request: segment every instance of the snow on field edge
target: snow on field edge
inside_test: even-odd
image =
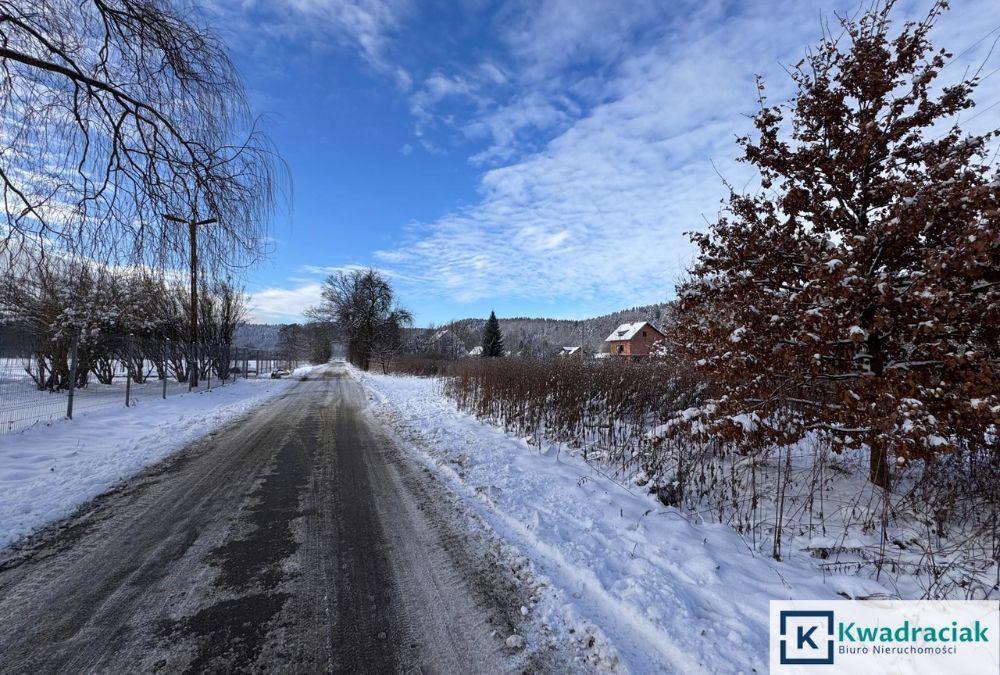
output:
[[[513,545],[532,561],[536,578],[549,587],[549,593],[532,610],[537,620],[578,641],[586,635],[596,636],[596,650],[605,640],[613,647],[587,657],[590,667],[637,672],[765,672],[768,659],[769,599],[840,599],[835,591],[854,588],[863,580],[847,577],[823,577],[810,560],[798,558],[780,563],[755,553],[729,526],[691,524],[674,509],[664,507],[647,494],[617,484],[564,448],[548,445],[540,450],[462,412],[440,393],[433,379],[377,375],[350,369],[368,390],[373,418],[390,424],[419,460],[442,476],[503,539]]]
[[[0,436],[0,551],[41,527],[72,514],[76,508],[153,464],[287,390],[310,367],[302,367],[286,379],[240,380],[233,384],[207,391],[187,393],[130,407],[109,407],[80,413],[71,420],[63,420]]]

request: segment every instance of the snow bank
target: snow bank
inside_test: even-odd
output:
[[[372,416],[390,423],[415,456],[443,477],[499,535],[531,560],[536,578],[549,589],[531,610],[537,619],[573,641],[587,665],[638,672],[765,672],[768,660],[768,602],[772,599],[827,599],[852,586],[848,578],[823,577],[807,558],[780,563],[755,553],[733,529],[723,525],[692,525],[675,509],[667,508],[639,490],[617,484],[565,448],[549,445],[540,449],[462,413],[438,391],[438,383],[431,379],[365,374],[352,370],[369,392]]]
[[[77,414],[72,421],[64,420],[0,436],[0,550],[43,525],[69,515],[80,505],[106,491],[115,485],[291,387],[297,378],[286,379],[241,380],[217,389],[176,395],[166,400],[154,400],[131,407],[102,408]],[[309,368],[295,370],[295,375],[305,374]]]

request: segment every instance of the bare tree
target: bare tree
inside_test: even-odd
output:
[[[297,323],[280,326],[277,348],[277,353],[280,359],[287,361],[297,360],[303,357],[307,350],[305,332],[302,325]]]
[[[186,380],[193,360],[197,357],[203,375],[212,367],[220,378],[227,376],[234,333],[246,316],[246,295],[230,281],[215,281],[207,285],[203,303],[199,307],[203,346],[211,349],[193,350],[186,341],[186,323],[189,319],[189,294],[182,283],[173,284],[143,268],[106,266],[85,260],[48,257],[40,264],[6,273],[0,286],[0,320],[29,335],[32,352],[24,367],[40,389],[61,389],[69,387],[69,348],[75,336],[78,342],[77,386],[85,386],[90,373],[102,384],[111,384],[123,366],[135,383],[142,383],[154,369],[161,378],[169,369],[182,380]]]
[[[373,358],[379,359],[386,370],[394,354],[398,353],[402,346],[402,327],[412,324],[412,314],[397,304],[390,283],[375,269],[365,269],[332,275],[325,280],[322,293],[323,300],[320,306],[311,309],[308,314],[316,320],[333,322],[346,339],[349,359],[357,366],[367,371]]]
[[[204,259],[227,266],[255,260],[265,252],[267,228],[284,175],[281,162],[250,115],[241,81],[221,42],[189,12],[180,11],[168,0],[0,0],[0,189],[7,221],[0,237],[0,253],[10,258],[60,251],[101,261],[143,262],[157,267],[186,259],[188,243],[187,226],[164,219],[163,214],[212,215],[220,224],[203,230],[199,242]]]
[[[311,321],[304,324],[296,323],[280,326],[277,351],[280,358],[289,361],[301,360],[317,364],[325,363],[329,361],[332,355],[332,344],[335,332],[335,325],[328,321]]]
[[[88,261],[48,258],[42,264],[5,275],[0,296],[0,312],[8,322],[15,323],[33,337],[33,355],[25,362],[25,370],[41,389],[61,389],[69,386],[69,344],[74,335],[79,335],[78,386],[86,385],[89,371],[102,383],[110,384],[115,376],[114,364],[121,356],[121,348],[109,348],[109,336],[142,336],[156,332],[163,323],[169,322],[169,315],[159,315],[145,300],[169,293],[163,281],[143,274],[141,270],[116,270]]]
[[[201,329],[198,346],[204,345],[212,349],[197,349],[200,377],[206,377],[211,369],[222,379],[228,375],[229,357],[236,329],[244,322],[247,315],[247,305],[246,296],[242,289],[235,286],[231,280],[217,280],[210,284],[206,280],[201,283],[206,292],[202,294],[198,307],[198,319]],[[185,302],[190,302],[190,294],[179,290],[184,294]]]
[[[335,334],[334,325],[328,322],[312,321],[303,326],[305,336],[306,348],[304,359],[316,364],[326,363],[332,358],[332,347]]]
[[[378,361],[384,374],[389,374],[393,362],[403,350],[404,346],[403,331],[404,326],[412,322],[409,313],[404,310],[397,309],[389,313],[386,319],[378,324],[372,350],[372,358]]]

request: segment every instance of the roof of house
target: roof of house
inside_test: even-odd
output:
[[[631,340],[643,327],[648,326],[662,336],[662,332],[647,321],[641,321],[632,323],[626,323],[619,326],[606,338],[605,342],[626,341]]]
[[[478,356],[482,355],[483,351],[482,346],[475,346],[467,353],[471,356]]]
[[[572,355],[577,353],[581,348],[580,346],[563,346],[561,353],[564,355]]]

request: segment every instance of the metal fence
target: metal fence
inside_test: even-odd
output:
[[[194,390],[209,390],[230,385],[238,379],[269,377],[298,366],[297,360],[280,358],[276,353],[225,345],[198,344],[151,339],[128,335],[91,334],[78,331],[57,337],[8,334],[0,335],[0,434],[16,431],[53,420],[72,417],[82,411],[113,406],[131,406],[168,398]]]

